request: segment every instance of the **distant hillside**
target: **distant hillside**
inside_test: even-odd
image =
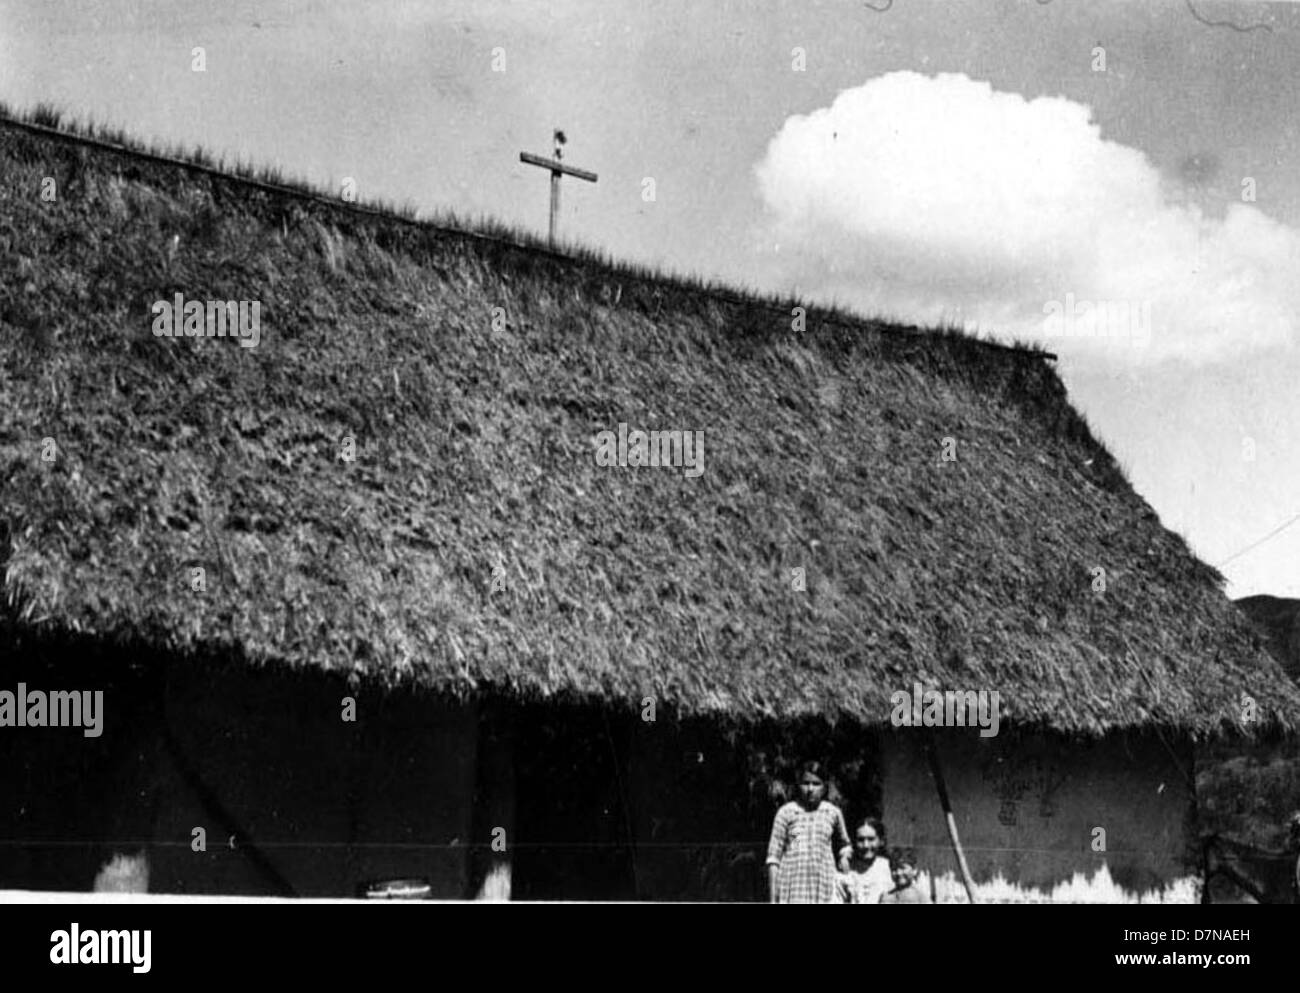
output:
[[[1300,599],[1276,597],[1268,595],[1257,595],[1233,601],[1267,634],[1270,650],[1294,681],[1300,682]]]
[[[1287,842],[1286,824],[1293,813],[1300,809],[1300,745],[1293,738],[1250,744],[1232,741],[1215,742],[1197,751],[1198,816],[1203,834],[1221,834],[1234,840],[1273,850],[1282,850]],[[1300,683],[1300,599],[1258,595],[1233,601],[1258,629],[1270,651],[1292,679]],[[1230,885],[1216,889],[1216,898],[1229,898],[1235,893]]]

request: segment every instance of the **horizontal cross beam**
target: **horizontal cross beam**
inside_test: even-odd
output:
[[[596,173],[570,166],[556,159],[551,159],[525,152],[520,152],[520,161],[525,163],[543,167],[555,172],[573,176],[577,178],[596,183],[598,177]]]

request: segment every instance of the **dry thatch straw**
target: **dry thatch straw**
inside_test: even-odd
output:
[[[1072,409],[1046,358],[948,333],[927,333],[810,308],[806,333],[792,333],[789,301],[732,296],[584,254],[568,258],[289,198],[224,178],[0,127],[0,520],[8,527],[5,591],[15,625],[136,639],[182,654],[226,646],[257,662],[325,669],[462,696],[489,691],[527,700],[613,701],[634,708],[647,695],[681,715],[888,722],[891,692],[912,686],[998,690],[1005,721],[1084,734],[1155,724],[1201,737],[1238,726],[1242,693],[1257,701],[1262,727],[1295,728],[1300,698],[1220,591],[1222,578],[1162,527]],[[155,339],[149,305],[179,292],[191,299],[261,300],[262,341],[254,350],[225,339]],[[705,474],[596,466],[593,437],[618,426],[705,432]],[[36,197],[44,175],[60,179],[57,204]],[[191,591],[191,569],[203,567],[207,592]],[[339,459],[345,437],[356,439],[356,461]],[[58,444],[55,462],[41,461],[43,438]],[[956,439],[957,461],[942,461],[944,438]],[[1096,567],[1105,569],[1106,593],[1093,592]]]

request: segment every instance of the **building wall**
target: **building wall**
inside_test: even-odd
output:
[[[378,879],[418,877],[431,881],[435,897],[460,898],[466,895],[476,748],[475,710],[408,693],[352,690],[332,680],[251,674],[217,681],[172,679],[166,695],[167,720],[181,755],[164,782],[152,785],[173,800],[160,805],[153,832],[159,841],[151,854],[151,890],[159,892],[274,893],[275,879],[239,850],[239,835],[230,847],[231,827],[246,833],[273,869],[300,896],[353,896],[359,884]],[[195,826],[207,828],[208,854],[194,854],[188,842]],[[356,722],[342,720],[345,695],[356,699]],[[229,819],[203,799],[207,790],[215,797]]]
[[[105,730],[100,739],[84,739],[73,730],[7,728],[14,760],[0,772],[0,886],[88,891],[111,853],[147,850],[149,892],[263,895],[353,896],[363,882],[400,877],[427,878],[438,898],[468,896],[478,712],[417,693],[349,689],[344,681],[320,675],[238,667],[222,673],[174,663],[128,680],[108,681],[91,670],[66,685],[106,685]],[[356,698],[356,722],[342,720],[342,697]],[[193,851],[194,828],[205,830],[206,851]]]
[[[4,727],[0,734],[0,886],[26,889],[88,891],[111,852],[148,838],[149,824],[138,813],[148,806],[137,770],[151,766],[148,728],[155,722],[155,692],[148,675],[128,666],[104,666],[90,646],[57,644],[44,652],[0,643],[6,677],[4,688],[12,691],[21,681],[29,690],[103,692],[102,734],[86,738],[80,728]]]
[[[765,897],[763,860],[771,817],[769,801],[756,805],[747,784],[746,760],[752,749],[748,740],[726,741],[715,728],[698,721],[687,725],[636,721],[631,728],[627,766],[629,819],[635,844],[636,899],[672,901],[760,901]]]
[[[1058,900],[1195,899],[1196,864],[1190,860],[1195,810],[1194,791],[1187,778],[1193,766],[1187,745],[1168,746],[1154,735],[1115,734],[1097,742],[1048,735],[1019,735],[1006,730],[992,738],[979,738],[977,729],[939,729],[937,751],[966,859],[984,900]],[[965,900],[935,783],[923,747],[922,730],[897,729],[885,739],[884,816],[891,845],[913,845],[940,899]],[[1097,828],[1104,829],[1105,852],[1093,849]]]
[[[233,667],[225,672],[173,663],[105,682],[105,665],[74,673],[25,667],[17,675],[35,686],[104,687],[107,709],[104,736],[89,740],[68,729],[7,729],[8,760],[0,765],[0,888],[88,890],[111,851],[148,847],[151,892],[273,895],[283,883],[302,896],[351,896],[365,880],[426,877],[440,898],[463,898],[481,891],[481,855],[499,821],[507,829],[516,898],[763,899],[763,850],[779,796],[754,791],[773,774],[757,755],[784,769],[789,755],[820,754],[831,759],[849,817],[882,811],[892,844],[915,846],[940,898],[964,899],[920,733],[900,728],[878,736],[813,728],[786,742],[786,734],[725,736],[709,724],[685,726],[551,706],[493,713],[406,691],[350,690],[340,678]],[[1175,755],[1155,736],[1123,735],[1096,741],[1016,735],[1007,729],[991,740],[963,728],[939,734],[939,756],[970,865],[986,899],[1125,899],[1185,882],[1197,867],[1184,861],[1193,806],[1188,748]],[[514,756],[484,761],[484,721],[507,737]],[[342,721],[342,697],[356,699],[356,722]],[[193,828],[206,829],[206,852],[191,850]],[[1106,852],[1091,848],[1097,827],[1106,829]]]

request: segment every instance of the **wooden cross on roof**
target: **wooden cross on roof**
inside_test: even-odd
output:
[[[554,133],[554,156],[550,159],[527,152],[520,152],[520,161],[549,169],[551,173],[550,211],[548,241],[551,248],[556,248],[556,242],[560,197],[559,183],[561,175],[568,175],[591,182],[596,182],[598,177],[595,173],[573,167],[562,162],[562,147],[567,141],[563,131],[556,129]]]

